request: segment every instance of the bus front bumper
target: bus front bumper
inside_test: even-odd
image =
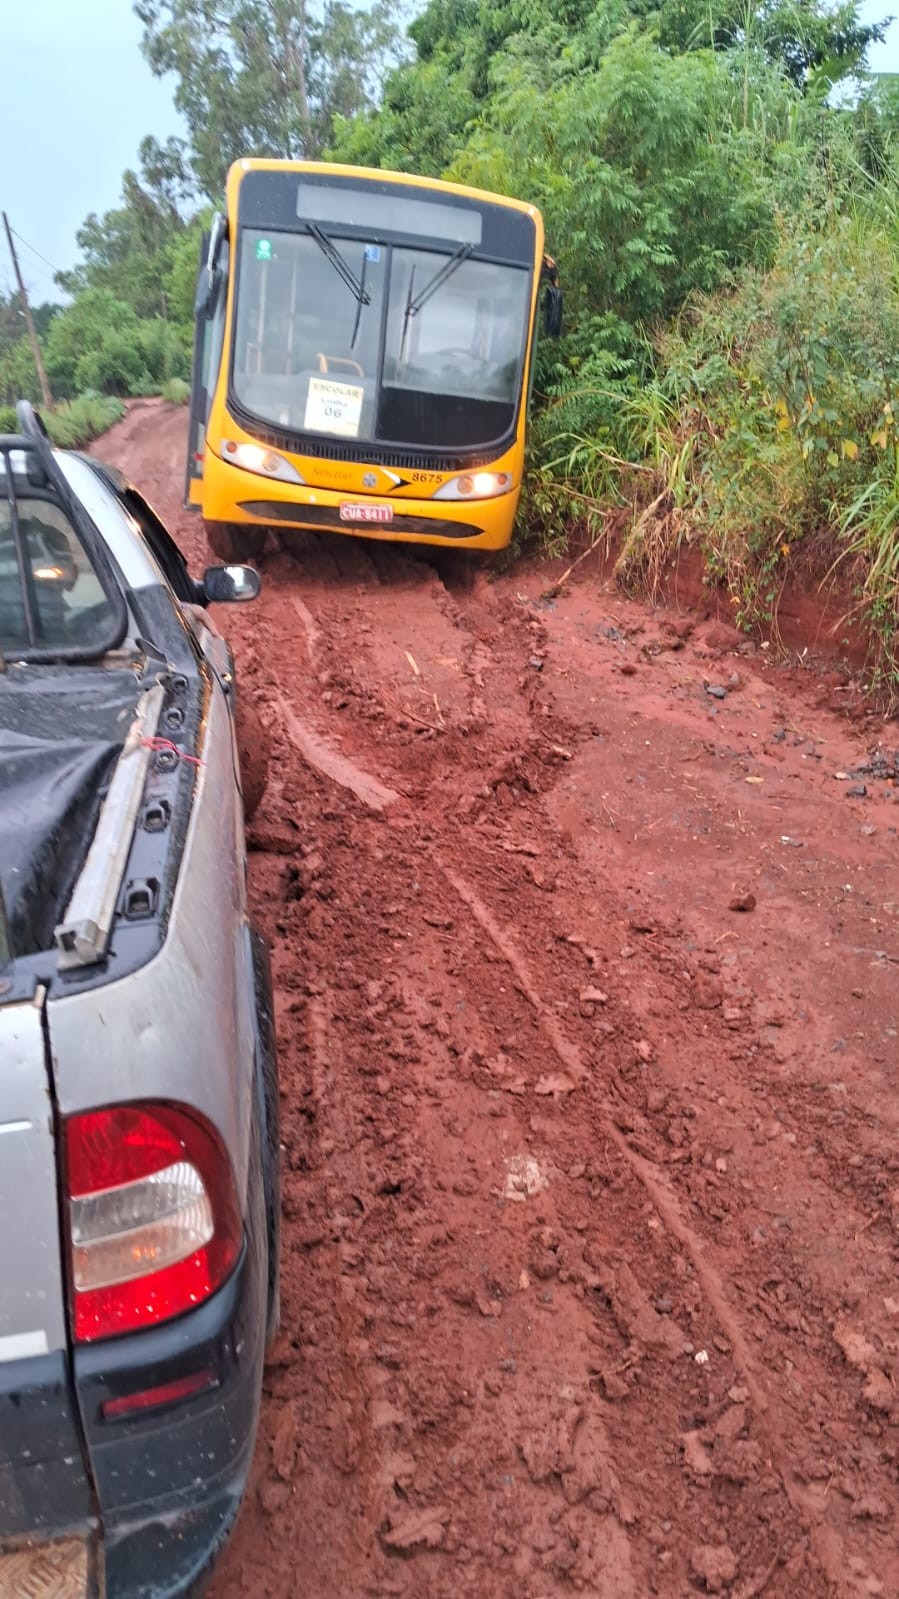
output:
[[[468,502],[400,501],[393,504],[391,520],[370,520],[362,516],[341,514],[341,503],[370,510],[361,500],[346,502],[333,495],[334,504],[322,504],[322,491],[316,491],[316,503],[305,504],[263,500],[240,501],[237,508],[251,521],[286,530],[290,528],[314,529],[384,540],[493,549],[503,549],[510,542],[519,493],[479,502]]]
[[[494,550],[504,549],[510,542],[520,495],[520,485],[508,493],[487,498],[462,500],[409,498],[399,495],[389,500],[348,488],[340,491],[267,479],[224,462],[207,450],[204,467],[203,512],[205,521],[269,527],[285,531],[312,529],[387,541]],[[390,519],[379,520],[388,510]]]

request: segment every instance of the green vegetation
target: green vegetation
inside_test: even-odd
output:
[[[94,417],[101,432],[121,409],[98,406],[98,399],[159,393],[168,382],[189,377],[195,277],[204,212],[189,219],[182,213],[191,190],[177,140],[163,147],[150,137],[140,147],[140,173],[124,173],[121,205],[100,217],[89,215],[77,237],[83,260],[74,271],[60,275],[59,284],[70,300],[65,306],[38,306],[35,320],[51,391],[60,404],[56,421],[47,424],[59,439],[74,427],[73,444],[96,435],[82,431],[86,420]],[[11,406],[19,397],[39,402],[40,389],[17,295],[0,296],[0,406]]]
[[[684,542],[701,548],[709,581],[726,586],[738,626],[774,622],[785,582],[835,579],[869,633],[874,678],[890,698],[899,695],[899,543],[899,288],[895,168],[885,139],[874,172],[866,162],[859,117],[797,102],[789,135],[768,152],[769,172],[757,165],[770,231],[753,234],[760,253],[728,266],[715,290],[698,283],[674,315],[641,320],[642,347],[627,349],[623,360],[609,343],[568,362],[576,371],[550,374],[549,398],[536,424],[530,502],[531,526],[543,531],[558,518],[583,521],[592,536],[613,525],[621,533],[617,570],[622,581],[652,588]]]
[[[44,413],[44,419],[53,442],[61,448],[81,448],[105,432],[121,418],[124,410],[122,402],[111,395],[84,394],[75,400],[61,403],[52,413]],[[0,433],[14,433],[18,431],[14,406],[2,405],[0,409]]]
[[[379,110],[338,126],[332,152],[338,158],[448,175],[530,199],[542,208],[566,289],[567,334],[560,348],[540,350],[529,481],[519,535],[557,551],[570,535],[617,537],[619,578],[652,589],[683,542],[702,548],[709,582],[726,585],[740,626],[773,619],[786,578],[836,576],[868,625],[875,671],[890,695],[899,693],[899,459],[894,420],[899,362],[899,201],[895,141],[899,118],[895,92],[864,76],[864,51],[883,30],[861,26],[855,5],[828,6],[812,0],[646,0],[551,0],[538,8],[528,0],[431,0],[411,29],[418,58],[389,78]]]
[[[162,391],[162,397],[170,403],[179,406],[187,405],[190,398],[190,384],[184,379],[175,377],[168,380],[164,385]]]
[[[373,0],[362,10],[340,0],[325,0],[315,13],[303,0],[184,0],[135,0],[133,8],[144,26],[144,53],[155,73],[175,75],[175,100],[190,133],[183,160],[201,192],[217,198],[231,162],[246,154],[313,159],[320,155],[337,119],[351,120],[376,103],[384,73],[405,53],[395,0]]]
[[[888,692],[899,693],[899,273],[898,92],[864,73],[865,50],[884,28],[862,26],[855,0],[427,0],[401,41],[397,0],[377,0],[365,11],[327,0],[315,11],[291,0],[137,0],[147,59],[159,75],[171,74],[187,140],[143,141],[138,172],[125,173],[120,207],[83,225],[80,267],[61,281],[71,303],[37,310],[50,382],[61,397],[163,392],[178,403],[187,377],[198,239],[235,154],[316,156],[455,178],[529,199],[541,207],[566,290],[566,337],[538,349],[531,468],[519,536],[558,549],[571,537],[616,535],[620,580],[652,588],[681,544],[701,548],[710,582],[725,585],[741,626],[773,619],[785,581],[796,572],[809,582],[831,573],[852,596],[871,633],[873,666]],[[0,301],[0,402],[37,389],[15,301]]]

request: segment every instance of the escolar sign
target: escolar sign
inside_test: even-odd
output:
[[[364,390],[361,386],[346,384],[328,379],[313,377],[309,382],[304,421],[304,429],[331,433],[349,437],[357,437],[359,433]]]

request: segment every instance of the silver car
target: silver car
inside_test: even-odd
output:
[[[245,567],[217,567],[195,583],[170,536],[130,483],[94,460],[53,450],[35,413],[19,407],[20,435],[0,438],[0,1595],[47,1599],[170,1599],[195,1591],[228,1536],[246,1482],[258,1416],[264,1355],[278,1312],[278,1100],[268,957],[248,917],[243,812],[237,751],[233,660],[203,611],[209,600],[254,598],[259,576]]]

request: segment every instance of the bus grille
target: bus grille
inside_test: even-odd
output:
[[[398,449],[394,446],[355,442],[344,443],[315,436],[280,432],[264,424],[243,410],[231,397],[228,402],[229,410],[253,438],[273,449],[322,459],[405,470],[426,470],[442,472],[474,471],[497,460],[510,446],[513,438],[508,438],[487,450],[452,454]]]

